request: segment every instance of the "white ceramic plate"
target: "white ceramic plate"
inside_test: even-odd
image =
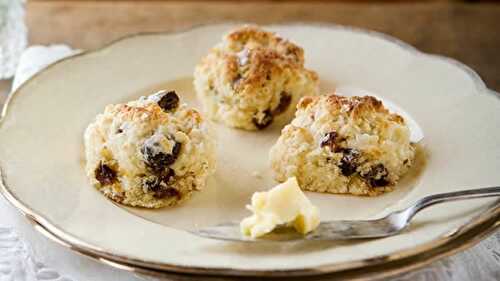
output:
[[[50,237],[80,252],[123,268],[140,271],[150,269],[194,273],[245,275],[297,275],[352,271],[364,267],[376,272],[388,271],[391,263],[402,262],[399,267],[407,269],[470,244],[498,225],[498,203],[489,199],[454,203],[435,207],[418,215],[409,231],[391,238],[351,242],[307,242],[250,244],[213,241],[194,236],[182,230],[240,218],[248,214],[244,207],[253,192],[274,186],[267,163],[268,150],[278,136],[282,124],[276,124],[263,132],[249,132],[230,129],[214,124],[218,140],[218,170],[206,189],[181,206],[156,211],[123,207],[112,203],[90,186],[83,171],[82,135],[86,126],[107,104],[127,101],[163,88],[176,90],[185,102],[198,107],[193,91],[191,77],[195,65],[231,26],[218,25],[198,28],[177,34],[152,34],[129,37],[98,50],[64,60],[48,68],[23,85],[9,100],[0,125],[0,161],[3,195],[37,224],[38,229]],[[402,207],[426,195],[468,188],[491,186],[500,183],[500,130],[500,99],[489,91],[474,72],[457,62],[421,53],[404,44],[379,34],[333,26],[327,27],[296,25],[268,27],[305,48],[307,66],[318,72],[325,92],[335,89],[358,89],[375,94],[404,111],[424,136],[419,145],[417,165],[392,193],[373,198],[307,193],[320,210],[323,219],[363,219],[377,217]]]

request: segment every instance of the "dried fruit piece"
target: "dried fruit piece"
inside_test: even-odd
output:
[[[347,148],[342,150],[343,155],[340,162],[339,167],[341,171],[344,176],[349,176],[356,172],[356,170],[358,166],[358,162],[360,154],[360,152],[356,149]]]
[[[171,154],[159,151],[157,147],[153,147],[149,145],[144,145],[141,150],[146,164],[154,173],[158,173],[162,171],[170,165],[175,162],[180,152],[181,148],[181,143],[175,141]]]
[[[169,91],[163,95],[157,103],[165,112],[167,112],[175,110],[179,105],[179,98],[175,91]]]
[[[280,101],[277,107],[274,109],[273,114],[273,115],[277,115],[282,113],[286,111],[290,105],[292,100],[292,96],[286,92],[283,91],[281,94],[280,99]]]
[[[174,147],[172,149],[172,157],[174,157],[174,162],[177,159],[181,149],[181,143],[177,142],[175,142]]]
[[[162,198],[166,197],[179,196],[179,192],[172,187],[168,185],[170,178],[174,176],[173,170],[169,169],[169,171],[164,175],[156,176],[152,176],[147,178],[143,181],[143,185],[146,191],[153,192],[153,196],[156,198]]]
[[[329,147],[332,152],[338,153],[343,152],[345,149],[341,147],[341,142],[342,142],[346,139],[342,137],[341,137],[334,131],[325,134],[324,136],[321,140],[320,145],[321,147],[325,147],[325,146]]]
[[[372,187],[380,187],[389,185],[390,183],[387,179],[388,174],[387,170],[383,164],[378,164],[374,166],[366,173],[361,175],[369,184]]]
[[[154,193],[154,197],[159,199],[167,197],[179,197],[180,195],[179,191],[178,191],[174,188],[169,188],[165,189],[161,189],[160,191]]]
[[[99,181],[100,184],[104,186],[113,184],[117,179],[117,175],[115,171],[107,165],[101,162],[95,170],[95,177],[97,181]]]
[[[273,120],[273,116],[270,110],[268,109],[263,112],[264,114],[264,118],[261,120],[258,119],[254,117],[252,120],[253,124],[260,130],[265,128],[269,126],[272,122]]]
[[[320,147],[328,146],[332,148],[336,145],[337,132],[333,131],[332,132],[326,133],[322,139],[321,140]]]

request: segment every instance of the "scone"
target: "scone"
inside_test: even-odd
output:
[[[332,94],[318,97],[305,97],[298,103],[295,119],[284,128],[277,142],[270,151],[270,159],[272,168],[278,181],[284,181],[290,177],[296,177],[302,189],[311,191],[372,196],[391,191],[396,183],[412,164],[415,156],[415,147],[410,141],[410,132],[402,117],[385,109],[382,102],[371,96],[357,97],[344,97]]]
[[[265,128],[277,119],[291,119],[296,104],[300,97],[307,95],[316,95],[318,90],[318,78],[316,73],[304,68],[304,52],[302,48],[270,32],[265,31],[255,26],[245,26],[231,32],[224,37],[222,42],[215,46],[205,58],[196,66],[194,74],[194,85],[199,99],[203,105],[205,111],[210,118],[223,123],[228,126],[249,130],[257,130]]]
[[[85,131],[84,138],[86,161],[86,172],[92,184],[106,196],[117,202],[127,205],[151,208],[158,208],[176,204],[188,198],[193,191],[200,190],[205,186],[207,178],[214,170],[215,154],[214,144],[207,131],[207,127],[198,112],[179,102],[179,98],[174,91],[162,91],[153,95],[123,104],[109,105],[105,108],[104,113],[98,115]]]

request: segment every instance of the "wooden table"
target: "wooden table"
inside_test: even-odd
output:
[[[265,2],[253,3],[213,2],[209,3],[164,1],[144,2],[122,1],[33,1],[27,3],[27,21],[30,33],[29,38],[31,44],[67,43],[74,47],[83,49],[96,48],[112,40],[128,34],[143,31],[171,31],[185,29],[195,25],[227,21],[238,21],[255,22],[260,24],[294,22],[332,23],[355,26],[384,32],[405,41],[423,51],[448,56],[461,61],[470,66],[478,72],[490,88],[500,91],[500,5],[490,4],[456,4],[444,3],[430,4],[426,3],[416,4],[378,4],[302,2],[295,1],[288,3]],[[418,271],[399,276],[396,280],[500,280],[500,231],[473,248],[449,258],[434,263]]]
[[[270,23],[297,22],[332,23],[355,26],[383,32],[399,38],[425,52],[440,54],[451,57],[463,62],[476,70],[491,88],[500,91],[500,20],[500,5],[490,4],[449,4],[445,3],[395,4],[358,4],[296,1],[264,2],[266,1],[237,3],[231,2],[214,2],[204,3],[188,1],[135,1],[36,1],[28,3],[28,24],[30,28],[30,40],[32,44],[48,44],[56,42],[68,43],[74,47],[86,49],[98,47],[105,43],[127,34],[143,31],[170,31],[188,28],[194,25],[226,21],[243,21],[263,24]]]

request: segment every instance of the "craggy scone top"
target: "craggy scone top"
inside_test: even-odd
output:
[[[282,38],[271,32],[266,31],[254,26],[245,26],[231,32],[224,36],[222,42],[215,46],[196,68],[195,73],[195,84],[198,94],[202,93],[202,101],[212,119],[222,121],[231,126],[252,130],[264,128],[271,123],[274,118],[293,107],[301,96],[308,95],[315,95],[317,91],[318,77],[316,73],[304,68],[304,53],[303,49],[287,40]],[[216,97],[215,100],[204,100],[203,97]]]
[[[405,123],[403,118],[399,115],[395,113],[390,113],[383,105],[381,101],[371,96],[352,96],[354,97],[341,96],[334,94],[314,97],[310,96],[305,97],[300,100],[297,106],[297,110],[301,110],[308,111],[308,109],[318,108],[326,111],[335,116],[339,116],[343,115],[354,121],[356,124],[360,124],[368,119],[374,119],[375,123],[372,129],[381,128],[386,128],[388,122],[395,122],[404,125]],[[313,122],[315,120],[313,116],[312,118]],[[384,123],[379,125],[380,122]]]
[[[375,195],[392,190],[392,187],[414,162],[415,150],[409,139],[410,133],[402,117],[395,113],[391,113],[383,106],[382,102],[371,96],[355,97],[345,97],[331,94],[317,97],[305,97],[298,103],[296,116],[292,123],[284,128],[281,136],[271,153],[272,165],[278,180],[283,180],[291,176],[296,176],[303,187],[308,190],[335,193],[348,193],[360,195]]]
[[[263,82],[270,79],[270,75],[280,73],[285,69],[303,70],[304,66],[304,53],[303,49],[287,40],[277,36],[273,33],[258,28],[254,26],[246,26],[226,35],[219,49],[215,49],[215,53],[222,52],[221,56],[227,61],[227,67],[224,75],[228,81],[233,82],[237,91],[246,89],[244,87],[253,87],[260,88]],[[312,79],[317,80],[317,75],[313,72],[309,71]],[[249,90],[248,93],[253,93]]]

